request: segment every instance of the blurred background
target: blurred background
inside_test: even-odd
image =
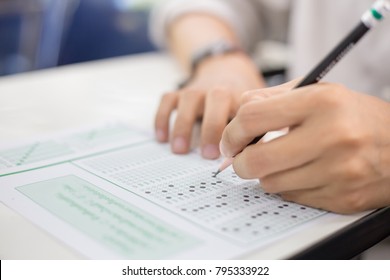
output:
[[[0,76],[80,62],[117,56],[151,51],[156,50],[148,38],[148,16],[153,3],[159,0],[0,0]]]
[[[152,51],[156,50],[148,38],[148,19],[151,8],[158,0],[0,0],[0,76],[69,64],[118,56]],[[281,46],[272,42],[263,42],[260,52],[263,73],[267,75],[264,69],[269,69],[268,79],[269,85],[278,84],[284,80],[284,69],[287,59],[285,46]],[[390,237],[364,254],[362,258],[373,259],[389,259]]]

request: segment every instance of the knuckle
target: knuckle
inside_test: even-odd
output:
[[[161,98],[161,102],[165,103],[171,101],[176,97],[176,93],[174,92],[169,92],[164,94],[163,94]]]
[[[343,121],[339,121],[334,125],[332,129],[333,133],[337,138],[337,142],[342,145],[349,146],[355,145],[358,144],[359,140],[357,133],[345,122]]]
[[[344,96],[343,92],[345,91],[345,87],[343,85],[335,84],[322,83],[321,86],[316,88],[316,89],[306,96],[307,100],[314,106],[321,108],[338,108],[344,105],[344,100],[343,96]]]
[[[254,100],[257,100],[267,94],[262,92],[264,91],[262,90],[251,90],[243,93],[240,98],[240,104],[243,105],[250,102]]]
[[[216,138],[220,139],[224,130],[225,125],[222,123],[220,123],[215,120],[204,120],[203,125],[202,123],[201,131],[202,135],[208,135],[209,138]],[[227,137],[230,137],[230,133],[228,134],[229,136]]]
[[[339,207],[344,208],[339,211],[347,214],[359,212],[365,210],[366,210],[367,201],[366,197],[361,191],[358,190],[350,192],[344,196],[343,206]]]
[[[344,163],[343,176],[344,180],[348,182],[353,182],[362,180],[366,175],[368,166],[367,165],[365,161],[358,158],[353,158]]]
[[[178,132],[183,132],[187,133],[187,132],[192,130],[193,122],[193,118],[192,118],[189,116],[184,115],[180,116],[178,114],[178,116],[175,122],[174,130]]]
[[[333,145],[349,148],[347,149],[355,151],[359,150],[365,146],[370,140],[370,135],[365,132],[361,130],[356,129],[356,127],[352,125],[346,120],[339,120],[332,125],[331,129],[333,137],[332,136],[333,141]]]
[[[214,86],[208,93],[208,95],[217,99],[225,98],[227,94],[228,90],[227,88],[220,86]]]
[[[251,101],[252,100],[253,92],[252,92],[248,91],[250,92],[245,92],[241,95],[240,100],[240,104],[243,105]]]
[[[186,89],[178,92],[179,102],[192,102],[194,103],[202,101],[205,95],[205,92],[201,90],[193,89]]]
[[[189,134],[192,130],[194,123],[195,118],[193,116],[185,114],[178,114],[174,125],[174,131],[175,135],[185,135]]]
[[[223,129],[219,127],[211,125],[207,126],[207,128],[204,124],[202,127],[201,135],[201,139],[202,145],[211,144],[217,144],[220,142],[222,134]]]
[[[206,131],[212,134],[213,134],[220,131],[223,127],[223,124],[214,119],[204,119],[203,122],[202,128],[206,133]]]
[[[254,99],[265,99],[273,97],[273,96],[278,94],[282,92],[276,90],[274,87],[274,89],[270,89],[268,88],[266,89],[262,89],[257,91],[256,93],[257,93],[254,97]]]

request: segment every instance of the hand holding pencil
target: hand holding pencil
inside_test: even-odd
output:
[[[225,156],[233,158],[233,168],[240,177],[247,179],[260,179],[261,186],[266,192],[279,194],[283,199],[310,206],[340,213],[353,213],[383,207],[390,205],[390,135],[389,131],[390,115],[390,103],[375,97],[354,91],[341,85],[321,82],[317,83],[319,79],[309,85],[295,88],[290,84],[252,92],[244,104],[240,108],[236,116],[225,128],[221,142],[221,151]],[[286,127],[290,128],[289,133],[272,141],[248,145],[251,140],[270,131],[278,130]],[[320,78],[326,72],[320,72]]]
[[[363,14],[359,23],[324,59],[304,78],[293,88],[295,89],[313,84],[319,82],[360,40],[364,35],[380,21],[384,18],[385,13],[390,11],[390,3],[385,0],[379,0],[374,3],[371,9],[367,11]],[[214,175],[216,176],[230,165],[233,163],[233,157],[237,154],[234,154],[227,158],[222,164]],[[255,144],[267,133],[265,132],[259,135],[247,142],[247,146]],[[220,144],[220,148],[222,155],[225,155],[223,149]]]

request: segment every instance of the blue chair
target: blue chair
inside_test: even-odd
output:
[[[6,75],[54,66],[58,65],[59,54],[61,45],[61,39],[66,22],[70,17],[71,7],[75,7],[78,1],[74,0],[1,0],[0,4],[0,75]]]
[[[82,0],[74,15],[73,20],[67,31],[60,56],[60,65],[66,64],[99,59],[118,56],[155,50],[155,48],[149,40],[148,35],[148,16],[149,12],[148,7],[135,9],[136,7],[129,5],[130,0]]]
[[[45,12],[43,16],[42,35],[37,55],[37,68],[39,69],[57,66],[58,65],[65,32],[73,20],[74,15],[79,5],[80,0],[51,0],[46,2]]]
[[[10,74],[33,69],[35,66],[35,56],[38,45],[42,14],[42,1],[38,0],[27,1],[0,1],[0,75]]]
[[[148,6],[135,8],[130,0],[0,0],[0,75],[4,75],[67,64],[149,51],[156,50],[148,38]],[[144,0],[145,4],[151,0]]]

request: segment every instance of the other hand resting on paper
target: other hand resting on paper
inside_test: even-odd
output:
[[[189,153],[192,130],[198,118],[202,118],[201,135],[201,142],[202,156],[209,159],[214,159],[220,156],[218,144],[221,138],[222,132],[228,122],[236,113],[239,107],[242,93],[248,90],[264,87],[264,83],[255,65],[248,55],[242,52],[235,52],[207,58],[199,64],[192,80],[182,89],[165,94],[162,98],[155,119],[156,139],[161,142],[171,141],[172,152],[179,154]],[[223,21],[205,14],[190,14],[181,17],[172,24],[169,31],[169,38],[171,51],[175,55],[182,66],[188,70],[190,57],[197,49],[214,42],[216,38],[221,38],[228,42],[239,45],[238,40],[233,32]],[[177,109],[177,116],[170,136],[169,121],[172,114]]]
[[[280,194],[284,199],[306,205],[340,213],[352,213],[390,205],[390,104],[378,98],[352,91],[340,85],[325,83],[321,83],[293,90],[291,83],[276,87],[248,93],[236,116],[228,125],[224,131],[220,145],[221,151],[225,156],[230,157],[242,150],[234,159],[233,168],[240,177],[250,179],[259,178],[265,191]],[[286,135],[266,143],[260,143],[245,147],[253,138],[266,132],[280,129],[288,126],[291,130]]]

